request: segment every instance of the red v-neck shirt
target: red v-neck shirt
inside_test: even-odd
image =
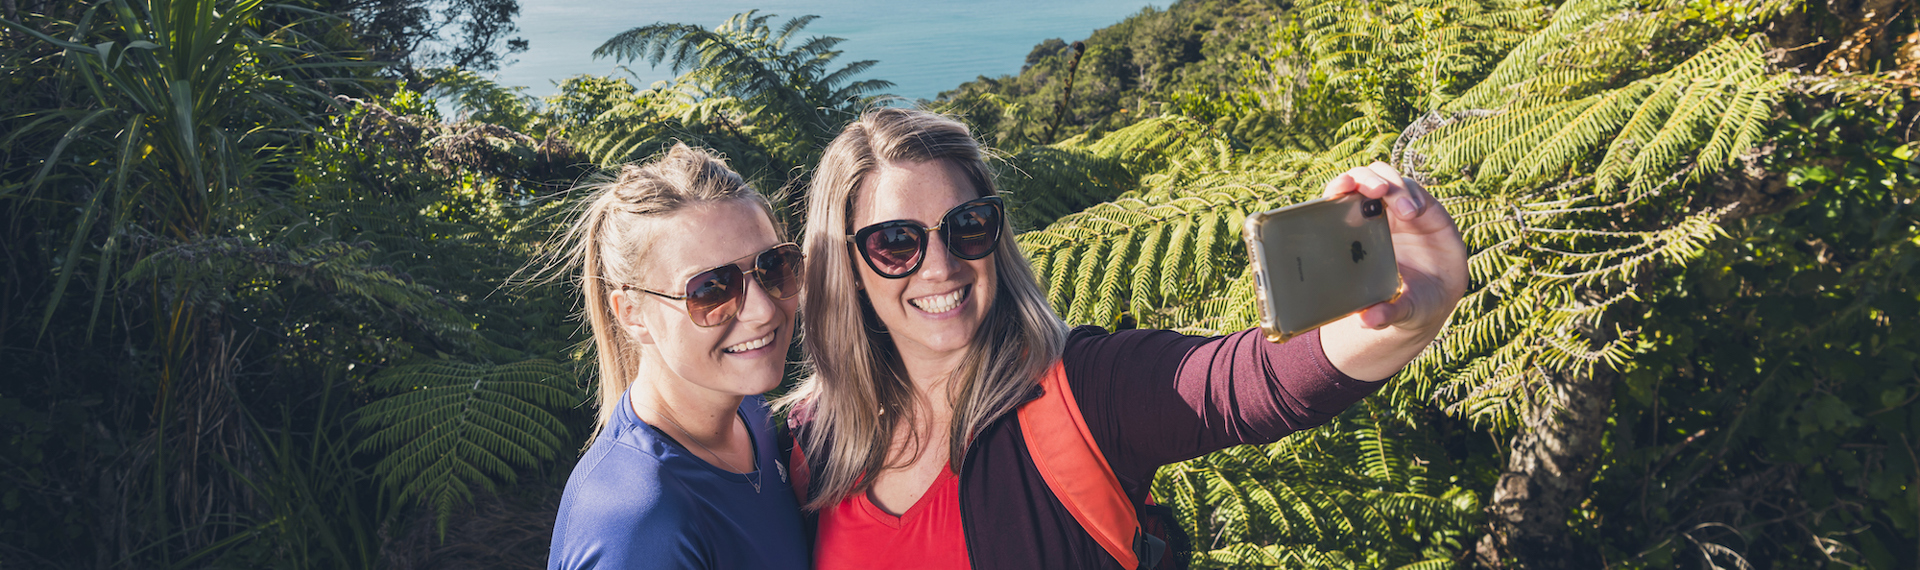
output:
[[[815,570],[889,568],[913,568],[935,570],[966,570],[971,568],[960,512],[958,479],[949,468],[943,468],[920,499],[897,517],[876,506],[865,492],[853,493],[837,504],[820,512],[814,555]]]
[[[1325,422],[1386,383],[1351,380],[1331,365],[1315,331],[1283,344],[1269,343],[1258,328],[1222,337],[1190,337],[1169,331],[1129,330],[1110,334],[1096,327],[1078,327],[1069,336],[1061,359],[1088,429],[1130,499],[1143,502],[1156,468],[1236,445],[1267,443]],[[889,567],[1074,568],[1126,570],[1083,528],[1045,482],[1029,453],[1017,414],[1010,413],[980,429],[960,465],[962,472],[936,482],[947,490],[932,489],[902,517],[887,517],[859,493],[819,512],[814,559],[821,569]],[[825,467],[809,452],[809,470],[817,474]],[[802,420],[797,437],[806,442],[809,426]],[[966,507],[966,519],[961,521],[958,505]]]

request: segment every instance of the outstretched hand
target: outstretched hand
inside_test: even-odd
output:
[[[1406,178],[1389,165],[1377,161],[1369,166],[1352,169],[1328,181],[1322,197],[1332,198],[1355,192],[1384,201],[1389,211],[1394,253],[1405,288],[1403,294],[1394,302],[1378,304],[1322,328],[1321,341],[1328,358],[1339,370],[1356,379],[1372,381],[1388,378],[1417,356],[1437,335],[1467,288],[1467,250],[1457,225],[1442,205],[1418,183]]]

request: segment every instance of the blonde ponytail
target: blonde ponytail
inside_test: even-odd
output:
[[[740,199],[757,205],[766,213],[780,235],[786,234],[768,199],[756,191],[712,152],[677,144],[660,157],[643,165],[627,164],[620,167],[616,175],[600,174],[573,190],[587,193],[569,228],[557,238],[556,261],[578,270],[578,285],[584,298],[584,317],[593,337],[593,350],[597,363],[597,415],[589,446],[610,420],[623,395],[639,371],[640,348],[619,323],[611,298],[625,284],[642,282],[643,264],[654,241],[653,222],[691,206]]]

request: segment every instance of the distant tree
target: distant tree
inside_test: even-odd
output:
[[[527,40],[512,35],[520,30],[514,20],[520,13],[519,0],[326,0],[325,11],[342,15],[353,22],[357,38],[371,52],[372,60],[395,63],[391,70],[396,74],[423,87],[432,80],[424,74],[427,70],[449,67],[479,72],[495,71],[530,46]]]
[[[1050,38],[1036,45],[1028,54],[1022,67],[1023,72],[1049,58],[1062,53],[1068,48],[1068,44],[1059,38]]]

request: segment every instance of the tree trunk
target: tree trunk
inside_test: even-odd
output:
[[[1820,71],[1824,73],[1860,73],[1873,72],[1871,62],[1891,50],[1892,45],[1884,41],[1889,24],[1910,5],[1902,0],[1828,0],[1827,6],[1833,15],[1840,19],[1843,30],[1840,42],[1821,64]]]
[[[1069,64],[1068,75],[1063,93],[1054,110],[1052,120],[1045,134],[1045,141],[1041,144],[1052,144],[1055,140],[1058,129],[1063,121],[1069,105],[1072,93],[1073,85],[1078,66],[1085,51],[1085,44],[1081,41],[1076,41],[1069,46],[1073,53]]]
[[[1599,567],[1596,557],[1574,551],[1566,516],[1588,496],[1588,489],[1600,461],[1602,437],[1611,408],[1611,396],[1618,373],[1598,367],[1590,375],[1552,374],[1545,401],[1537,402],[1527,412],[1518,434],[1514,437],[1506,471],[1501,476],[1488,509],[1492,532],[1478,547],[1482,565],[1498,567],[1509,561],[1528,569],[1560,569]]]

